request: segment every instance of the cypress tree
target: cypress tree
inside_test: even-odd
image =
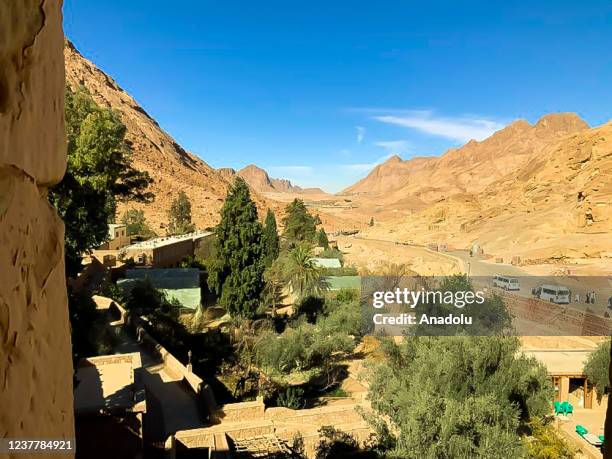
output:
[[[324,249],[328,249],[329,247],[329,241],[326,233],[324,229],[322,228],[321,227],[317,233],[317,244],[319,247],[323,247]]]
[[[316,226],[315,219],[308,211],[302,200],[298,199],[294,199],[294,201],[287,206],[286,211],[287,213],[283,221],[285,227],[283,235],[289,243],[303,242],[313,242],[316,234]]]
[[[229,190],[223,207],[221,211],[221,220],[215,231],[216,237],[214,248],[214,256],[208,267],[209,273],[208,283],[210,288],[220,296],[219,303],[232,314],[248,318],[252,318],[257,310],[264,285],[263,277],[264,265],[262,245],[262,228],[257,217],[257,209],[255,204],[251,199],[249,189],[245,181],[238,176]]]
[[[262,238],[263,250],[263,254],[266,266],[270,266],[279,254],[279,242],[277,230],[277,225],[274,213],[269,209],[268,209],[265,221]]]

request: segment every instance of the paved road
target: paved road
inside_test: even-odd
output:
[[[608,277],[558,276],[533,276],[523,269],[519,267],[507,264],[492,263],[481,258],[475,257],[470,257],[469,252],[459,250],[442,253],[432,251],[421,245],[413,244],[400,244],[394,241],[379,239],[372,239],[354,235],[355,239],[369,240],[381,243],[391,244],[400,247],[412,248],[431,255],[440,257],[449,256],[459,260],[463,266],[464,271],[472,278],[475,284],[490,287],[492,283],[492,276],[500,274],[519,278],[521,289],[513,293],[526,298],[532,298],[532,289],[544,284],[562,285],[570,289],[572,293],[572,307],[579,310],[585,310],[587,307],[595,313],[603,315],[607,308],[608,298],[612,297],[612,278]],[[586,304],[586,294],[591,291],[596,291],[596,304]],[[576,292],[580,297],[580,302],[576,304],[575,299]]]
[[[534,276],[529,274],[524,270],[516,266],[505,264],[492,263],[476,257],[471,257],[467,251],[452,251],[447,253],[463,261],[465,271],[478,283],[482,285],[492,285],[490,277],[498,274],[516,277],[520,280],[521,290],[513,293],[523,297],[532,297],[532,289],[544,284],[563,285],[570,289],[572,293],[572,307],[581,310],[588,308],[601,315],[606,311],[608,298],[612,297],[612,279],[604,276],[599,277],[567,276]],[[585,304],[586,294],[590,291],[596,291],[596,304]],[[580,295],[580,302],[576,304],[575,299],[576,292]]]

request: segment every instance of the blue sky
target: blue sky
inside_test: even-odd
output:
[[[437,155],[472,138],[481,139],[518,117],[533,122],[548,112],[575,111],[593,126],[612,119],[612,2],[595,0],[513,1],[317,1],[242,1],[64,0],[64,32],[84,55],[119,82],[179,143],[215,167],[241,167],[254,162],[275,177],[288,178],[301,186],[320,186],[334,193],[367,174],[372,166],[394,153],[404,157]]]

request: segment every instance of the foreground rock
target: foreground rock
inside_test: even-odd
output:
[[[72,389],[72,364],[64,265],[63,224],[46,199],[47,189],[62,178],[66,164],[64,121],[64,101],[63,36],[61,25],[61,1],[34,2],[3,2],[0,6],[0,405],[0,437],[74,439]],[[34,457],[28,453],[19,457]],[[72,457],[64,454],[55,457]]]

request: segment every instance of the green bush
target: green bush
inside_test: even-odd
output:
[[[564,439],[551,422],[545,422],[538,418],[534,418],[529,424],[531,431],[531,435],[523,438],[524,447],[528,457],[532,459],[571,459],[576,457],[577,451]]]
[[[407,337],[401,345],[385,340],[382,349],[386,358],[372,367],[369,384],[369,394],[373,409],[380,417],[390,419],[397,430],[397,443],[390,456],[406,458],[439,457],[483,457],[490,458],[523,457],[525,453],[520,434],[527,428],[528,421],[548,414],[551,410],[552,386],[545,367],[534,359],[520,353],[520,343],[517,337]]]
[[[277,401],[278,406],[293,409],[300,409],[304,407],[306,402],[304,396],[304,390],[299,387],[288,387],[285,391],[281,392],[278,396]]]
[[[261,369],[287,375],[295,371],[304,371],[333,364],[334,360],[333,355],[338,353],[342,354],[350,351],[354,345],[354,341],[345,333],[337,333],[327,334],[328,330],[313,324],[303,323],[293,328],[286,328],[284,332],[280,334],[268,331],[261,336],[255,347],[255,360]]]

